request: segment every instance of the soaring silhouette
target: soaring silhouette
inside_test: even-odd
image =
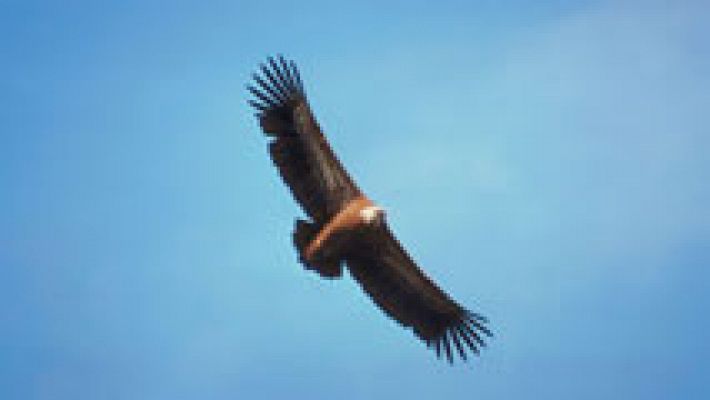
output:
[[[266,63],[260,65],[261,75],[253,73],[254,85],[246,87],[256,97],[248,103],[258,111],[256,115],[264,133],[273,139],[269,144],[269,153],[281,176],[310,220],[297,220],[293,235],[294,243],[304,266],[326,278],[341,278],[344,265],[365,291],[385,313],[406,327],[411,327],[416,335],[435,351],[438,358],[444,352],[449,362],[453,362],[453,347],[465,361],[467,356],[466,347],[478,355],[480,346],[485,346],[481,333],[492,336],[486,326],[487,320],[480,315],[467,310],[454,301],[422,272],[393,235],[385,219],[385,211],[368,198],[356,185],[330,148],[308,104],[299,72],[294,63],[280,56],[276,59],[269,57]]]

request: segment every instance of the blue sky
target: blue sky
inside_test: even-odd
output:
[[[445,398],[708,398],[710,370],[707,313],[710,306],[710,114],[710,53],[707,5],[702,2],[423,2],[184,2],[56,2],[6,1],[0,2],[0,331],[0,398],[9,399]],[[350,278],[326,282],[300,268],[289,239],[294,218],[301,214],[269,163],[264,141],[246,103],[244,86],[256,64],[277,51],[299,62],[311,102],[336,151],[363,188],[387,209],[394,230],[426,271],[464,305],[489,317],[496,337],[478,360],[449,367],[375,308]]]

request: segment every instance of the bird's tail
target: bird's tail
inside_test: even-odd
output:
[[[299,254],[300,262],[304,265],[306,269],[313,270],[320,274],[324,278],[338,278],[342,276],[342,268],[341,261],[336,257],[330,257],[322,255],[316,255],[315,259],[307,260],[304,255],[305,251],[307,247],[319,232],[319,228],[316,224],[306,221],[298,219],[293,234],[293,238],[294,244],[297,249]]]

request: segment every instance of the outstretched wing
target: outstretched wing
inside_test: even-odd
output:
[[[270,56],[260,67],[261,74],[253,74],[254,84],[246,87],[256,98],[248,102],[258,111],[256,115],[265,134],[276,139],[269,144],[269,152],[281,176],[305,211],[316,223],[322,224],[338,212],[344,204],[356,197],[360,192],[335,155],[326,140],[308,104],[298,69],[293,61],[287,61],[280,55],[276,60]]]
[[[406,327],[411,327],[417,336],[436,350],[438,358],[444,350],[449,362],[453,362],[452,348],[455,347],[462,358],[466,360],[466,347],[478,355],[480,346],[485,346],[482,335],[493,336],[485,325],[488,321],[482,316],[467,310],[455,302],[420,270],[386,225],[363,233],[361,238],[355,241],[346,258],[349,270],[365,291],[381,309],[391,317]]]

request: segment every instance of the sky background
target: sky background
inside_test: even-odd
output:
[[[701,1],[520,1],[296,2],[0,1],[0,399],[118,399],[383,398],[707,399],[710,394],[710,322],[710,42],[709,5]],[[267,157],[266,142],[247,106],[245,84],[259,61],[278,51],[298,61],[314,110],[340,158],[371,197],[388,208],[390,224],[422,267],[462,304],[489,317],[496,336],[478,359],[451,367],[380,312],[349,277],[327,282],[300,267],[290,239],[293,219],[301,214]]]

